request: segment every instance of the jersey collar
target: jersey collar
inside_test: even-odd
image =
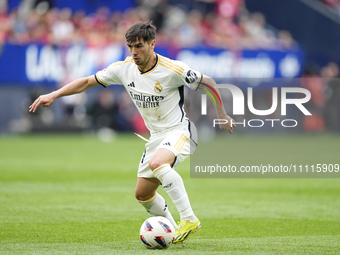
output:
[[[159,61],[158,53],[157,55],[155,52],[156,56],[156,61],[154,65],[148,70],[143,72],[138,68],[138,65],[137,68],[138,72],[142,75],[146,75],[146,74],[150,73],[155,70],[158,65]]]

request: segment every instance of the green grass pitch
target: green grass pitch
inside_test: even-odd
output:
[[[189,166],[189,159],[176,169],[183,177],[193,209],[202,222],[202,231],[190,237],[184,245],[174,245],[168,250],[146,250],[139,239],[139,228],[148,215],[135,199],[134,194],[136,179],[136,170],[144,148],[144,142],[133,135],[121,135],[112,143],[101,143],[95,136],[69,135],[39,136],[0,137],[0,254],[259,254],[340,254],[340,179],[190,179]],[[258,164],[266,153],[261,153],[262,149],[273,143],[277,145],[271,153],[272,162],[279,164],[289,163],[291,158],[302,156],[306,164],[313,162],[318,157],[325,162],[340,162],[339,151],[340,137],[335,135],[271,136],[250,136],[232,135],[228,146],[234,150],[227,150],[227,155],[233,164]],[[176,220],[180,218],[175,208],[161,187],[158,191],[165,197]],[[293,149],[286,148],[290,144],[295,144]],[[258,149],[253,157],[254,148]]]

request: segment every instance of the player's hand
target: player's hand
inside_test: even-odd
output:
[[[219,124],[220,129],[222,129],[227,130],[229,133],[233,133],[234,128],[236,128],[236,126],[235,122],[230,116],[226,115],[222,116],[224,117],[220,117],[218,118],[225,119],[228,121],[226,124]]]
[[[51,92],[50,94],[42,95],[35,100],[32,105],[29,106],[29,112],[33,112],[34,113],[41,104],[43,107],[47,107],[51,105],[54,101],[55,99],[52,94]]]

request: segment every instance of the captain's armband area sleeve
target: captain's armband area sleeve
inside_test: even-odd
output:
[[[201,82],[202,82],[203,76],[201,73],[191,69],[186,72],[185,77],[186,85],[193,90],[197,90]]]
[[[176,62],[179,63],[184,70],[181,76],[181,78],[185,85],[189,87],[189,88],[193,90],[197,90],[203,78],[203,74],[202,74],[199,72],[192,69],[184,63],[180,61]]]

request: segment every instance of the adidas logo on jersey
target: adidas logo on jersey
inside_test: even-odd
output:
[[[127,85],[130,87],[135,87],[135,86],[134,82],[132,82]]]
[[[163,145],[167,145],[171,146],[170,142],[166,142],[168,143],[164,143]]]

